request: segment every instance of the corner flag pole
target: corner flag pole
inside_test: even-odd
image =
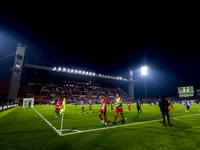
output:
[[[61,135],[62,133],[63,120],[64,112],[62,113],[61,126]]]
[[[59,113],[62,114],[61,125],[61,136],[62,134],[62,129],[63,123],[63,119],[65,108],[65,98],[64,98],[62,106]]]

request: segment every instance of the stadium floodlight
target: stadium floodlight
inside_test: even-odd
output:
[[[61,71],[61,67],[59,67],[58,70]]]
[[[79,70],[79,74],[81,74],[81,70]]]
[[[141,75],[146,76],[147,74],[148,67],[147,66],[143,66],[142,68],[141,66]],[[145,97],[147,98],[146,84],[146,81],[144,77],[144,81],[145,91]]]
[[[54,67],[53,70],[56,70],[56,67]]]
[[[95,76],[95,73],[92,74]]]
[[[74,71],[72,68],[71,70],[72,74]]]
[[[98,75],[101,76],[101,74]]]
[[[86,75],[88,75],[88,72],[86,72]]]
[[[122,77],[119,77],[119,79],[122,79]]]
[[[67,69],[68,72],[70,72],[70,69]]]
[[[63,71],[66,71],[66,68],[63,68]]]
[[[79,72],[77,71],[79,70],[75,70],[75,73]]]
[[[90,72],[89,75],[92,75],[92,72]]]
[[[83,71],[82,74],[85,74],[85,71]]]
[[[147,75],[148,66],[147,68],[147,66],[143,66],[142,68],[141,66],[141,75]]]

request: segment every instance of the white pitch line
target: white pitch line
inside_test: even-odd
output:
[[[78,132],[82,132],[82,131],[74,129],[62,129],[63,132],[64,131],[69,131],[69,130]],[[59,130],[57,131],[61,131],[61,129]]]
[[[49,122],[35,109],[33,108],[36,112],[46,123],[50,125],[50,127],[54,129],[60,136],[62,134]]]
[[[105,130],[115,128],[123,127],[135,125],[147,123],[152,122],[162,121],[164,119],[156,119],[158,120],[153,120],[141,122],[134,123],[121,125],[109,127],[101,128],[87,130],[75,132],[70,133],[62,134],[62,136],[75,134],[80,133],[89,132],[101,130]],[[186,117],[198,115],[200,115],[200,113],[197,114],[187,115],[170,118],[173,119],[174,119]]]

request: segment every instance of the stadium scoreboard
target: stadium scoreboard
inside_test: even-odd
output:
[[[194,90],[193,86],[186,86],[182,87],[178,87],[178,91],[179,97],[190,97],[194,96]]]

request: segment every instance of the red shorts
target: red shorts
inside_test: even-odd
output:
[[[93,108],[91,107],[93,106],[89,106],[89,109]]]
[[[113,104],[111,104],[111,108],[113,108]]]
[[[130,107],[130,104],[128,104],[128,107]]]
[[[55,111],[55,112],[59,112],[60,110],[60,108],[56,108]]]
[[[84,106],[83,107],[82,105],[81,110],[84,110]]]
[[[119,111],[122,115],[123,113],[123,108],[121,106],[120,108],[116,108],[116,112],[114,113],[119,113]]]
[[[102,113],[100,114],[104,113],[105,116],[106,114],[106,109],[104,112],[103,109],[100,109],[99,113]]]

